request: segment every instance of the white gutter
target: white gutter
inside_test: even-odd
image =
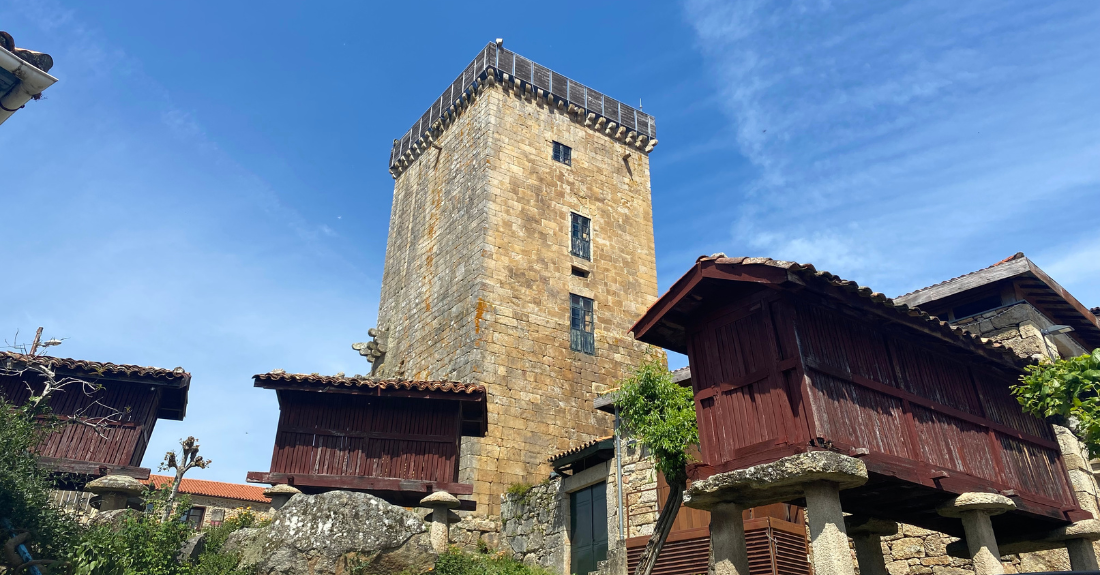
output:
[[[0,47],[0,67],[11,73],[21,81],[6,94],[0,95],[0,124],[7,120],[13,113],[24,105],[35,95],[39,94],[56,82],[56,78],[28,63],[3,47]]]

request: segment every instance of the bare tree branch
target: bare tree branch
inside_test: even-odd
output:
[[[159,467],[160,472],[175,469],[175,475],[163,514],[162,521],[167,521],[172,511],[174,501],[185,473],[194,468],[204,469],[212,464],[212,460],[206,460],[198,455],[200,447],[197,441],[193,436],[189,437],[180,441],[182,452],[182,457],[178,457],[174,451],[167,452],[163,461]]]

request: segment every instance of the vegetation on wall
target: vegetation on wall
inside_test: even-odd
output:
[[[679,510],[687,480],[686,466],[691,461],[687,450],[699,441],[692,390],[674,383],[663,354],[649,356],[628,379],[622,380],[615,403],[622,421],[622,428],[647,449],[653,458],[655,466],[664,476],[670,488],[669,495],[660,513],[653,533],[639,561],[634,575],[650,575]]]
[[[549,571],[517,561],[505,553],[465,553],[453,547],[445,553],[440,555],[432,571],[433,575],[551,575]]]
[[[1026,412],[1041,418],[1055,418],[1071,427],[1086,446],[1091,457],[1100,457],[1100,347],[1090,354],[1029,366],[1019,385],[1014,386],[1012,391]]]

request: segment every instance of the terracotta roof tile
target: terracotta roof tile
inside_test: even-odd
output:
[[[184,478],[181,483],[179,492],[183,494],[223,498],[262,503],[271,503],[270,499],[263,496],[264,487],[196,479]],[[159,488],[172,482],[174,477],[153,474],[144,483]]]
[[[934,284],[920,288],[908,293],[897,296],[898,299],[910,296],[938,286],[953,282],[957,280],[983,271],[1017,259],[1024,258],[1025,256],[1023,252],[1018,252],[1015,254],[984,268],[977,270]]]
[[[316,374],[293,374],[278,370],[266,373],[254,375],[253,379],[257,382],[284,382],[316,386],[351,387],[365,387],[381,389],[428,391],[435,391],[472,394],[485,392],[485,386],[453,381],[420,381],[400,379],[378,379],[360,375],[352,376],[337,375],[333,376],[324,376]]]
[[[142,377],[169,381],[176,380],[185,384],[190,382],[191,374],[187,372],[181,367],[170,369],[104,362],[99,362],[66,358],[60,358],[43,355],[37,355],[33,357],[39,361],[48,361],[54,366],[73,371],[85,373],[89,375],[110,376]],[[0,361],[25,362],[32,356],[12,352],[0,351]]]
[[[1027,359],[1019,357],[1011,348],[953,326],[947,322],[914,307],[899,303],[879,292],[874,292],[871,288],[859,285],[855,282],[841,278],[827,271],[819,271],[812,265],[768,258],[727,257],[722,253],[713,256],[701,257],[696,262],[713,260],[718,264],[749,265],[756,264],[777,267],[797,274],[804,279],[814,281],[823,281],[852,294],[869,300],[893,312],[902,319],[911,323],[920,323],[937,330],[965,346],[973,346],[992,352],[1013,364],[1022,365],[1029,363]],[[995,265],[1023,257],[1022,252]]]
[[[611,435],[596,438],[573,447],[565,451],[553,455],[547,460],[551,462],[573,454],[578,453],[603,441],[605,441],[613,438],[615,436]]]

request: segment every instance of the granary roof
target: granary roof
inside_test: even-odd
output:
[[[694,266],[651,306],[631,329],[637,339],[683,353],[687,352],[683,327],[668,317],[670,313],[686,313],[687,309],[698,305],[698,301],[684,299],[703,279],[729,280],[760,284],[789,285],[793,288],[809,288],[816,292],[860,306],[917,329],[937,336],[944,341],[976,351],[993,360],[1018,366],[1027,363],[1006,346],[969,333],[919,309],[896,301],[870,288],[839,277],[827,271],[819,271],[813,265],[762,257],[726,257],[724,253],[700,257]]]
[[[118,364],[39,355],[32,356],[13,352],[0,351],[0,361],[19,363],[25,362],[33,358],[37,361],[46,361],[58,368],[84,373],[91,376],[115,376],[150,379],[178,385],[186,385],[190,382],[191,374],[187,372],[181,367],[170,369],[124,364]]]
[[[301,387],[313,387],[321,390],[328,388],[352,390],[405,391],[437,392],[467,395],[484,394],[486,388],[479,384],[472,384],[454,381],[439,380],[433,381],[422,381],[402,379],[381,379],[358,375],[348,377],[341,374],[330,376],[315,374],[300,374],[290,373],[280,370],[252,376],[256,387],[275,388],[290,386]]]
[[[54,357],[43,355],[32,356],[14,352],[0,351],[0,365],[8,369],[17,368],[19,364],[24,364],[32,358],[40,362],[45,361],[62,373],[83,379],[99,381],[115,381],[159,385],[171,390],[162,397],[158,417],[164,419],[182,420],[186,413],[187,397],[191,376],[182,366],[171,369]]]
[[[593,121],[600,118],[634,132],[639,136],[634,139],[641,141],[640,135],[655,143],[656,131],[654,118],[638,109],[613,99],[502,47],[493,41],[485,46],[404,135],[394,141],[389,164],[392,170],[400,170],[401,158],[427,147],[424,142],[439,123],[461,110],[470,97],[475,95],[488,79],[515,82],[517,87],[549,102],[554,101],[584,118],[591,114]]]
[[[263,495],[264,487],[206,480],[183,478],[180,485],[179,493],[193,495],[222,498],[261,503],[270,503],[272,500]],[[172,483],[174,477],[152,474],[145,483],[155,488],[159,488]]]
[[[1073,326],[1076,330],[1068,334],[1088,349],[1100,347],[1100,321],[1097,317],[1100,308],[1088,309],[1020,251],[1013,255],[985,268],[966,274],[896,297],[894,301],[915,307],[922,306],[931,307],[949,298],[966,297],[965,293],[997,283],[1021,279],[1025,300],[1037,307],[1054,322]]]

